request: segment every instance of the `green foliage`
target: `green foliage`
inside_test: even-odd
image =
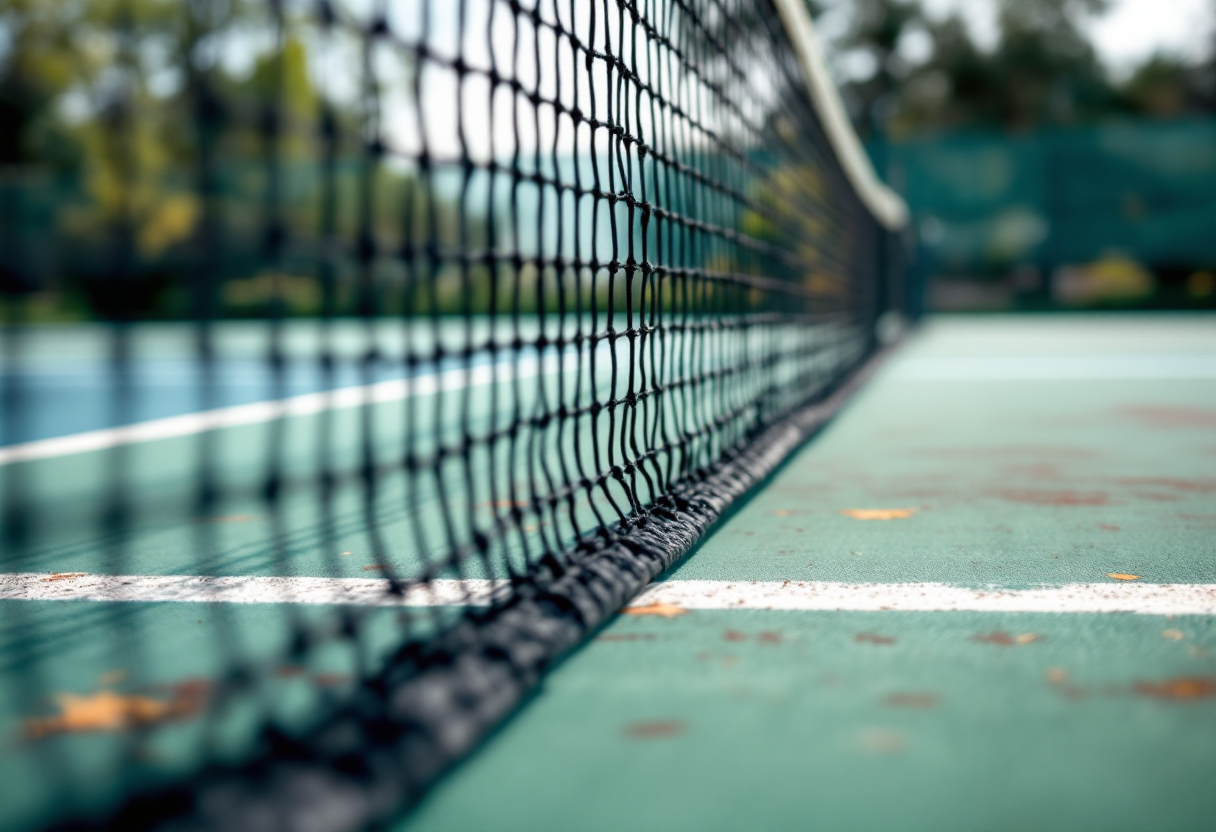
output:
[[[843,89],[860,132],[866,137],[882,134],[898,136],[957,127],[995,127],[1023,131],[1039,126],[1083,123],[1118,114],[1168,116],[1216,110],[1216,6],[1213,2],[1213,55],[1198,64],[1170,55],[1154,55],[1125,82],[1115,82],[1086,36],[1086,25],[1107,11],[1111,0],[994,0],[998,36],[991,47],[980,46],[959,14],[935,18],[916,0],[838,0],[837,8],[848,15],[843,34],[832,44],[840,60],[867,54],[872,69],[867,75],[847,79]],[[907,47],[915,38],[929,45],[917,55]]]
[[[315,314],[326,305],[339,313],[357,308],[369,291],[403,283],[404,277],[377,269],[363,276],[355,262],[360,232],[370,231],[382,250],[399,251],[405,243],[406,210],[419,217],[411,225],[449,245],[458,234],[452,202],[415,186],[411,173],[376,163],[363,146],[370,117],[356,102],[328,99],[315,80],[322,75],[309,49],[319,41],[311,23],[271,3],[237,0],[185,3],[180,0],[0,0],[0,263],[0,289],[30,296],[30,308],[45,319],[120,314],[162,318],[197,314],[201,302],[218,314]],[[191,295],[190,283],[202,268],[210,270],[211,300]],[[400,62],[396,68],[406,80],[410,67]],[[474,231],[469,244],[485,245]]]

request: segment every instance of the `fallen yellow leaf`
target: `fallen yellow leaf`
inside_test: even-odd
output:
[[[1048,681],[1054,684],[1062,684],[1067,680],[1068,676],[1067,672],[1065,669],[1058,667],[1049,667],[1046,672],[1046,677]]]
[[[24,725],[26,737],[35,740],[55,734],[120,730],[133,727],[149,725],[168,720],[190,717],[198,713],[206,702],[210,684],[203,680],[188,680],[169,686],[171,693],[168,700],[139,695],[122,695],[109,690],[84,695],[62,694],[54,697],[60,713],[53,716],[27,719]]]
[[[1107,577],[1117,580],[1124,581],[1131,581],[1138,580],[1142,577],[1137,575],[1124,573],[1107,573]]]
[[[1182,631],[1175,629],[1167,629],[1162,632],[1162,637],[1172,640],[1179,641],[1184,639],[1185,635]]]
[[[1017,644],[1022,645],[1032,643],[1038,640],[1039,636],[1033,633],[1018,634],[1014,639]]]
[[[913,516],[917,509],[909,508],[901,509],[853,509],[843,510],[839,513],[847,517],[860,520],[881,520],[904,519]]]
[[[624,614],[631,615],[646,615],[659,616],[667,618],[673,618],[687,613],[687,610],[678,606],[661,603],[654,603],[654,604],[632,607],[628,607],[623,610]]]
[[[163,701],[141,696],[123,696],[110,691],[101,691],[92,695],[79,696],[72,694],[64,694],[56,697],[60,715],[31,719],[26,722],[26,734],[33,740],[52,734],[60,733],[116,730],[133,726],[150,724],[164,719],[173,713],[172,704]]]

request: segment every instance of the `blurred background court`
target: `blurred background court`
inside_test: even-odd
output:
[[[1213,117],[1216,88],[1211,6],[1202,2],[927,2],[876,2],[824,3],[820,27],[836,32],[836,68],[855,121],[877,165],[910,203],[919,259],[915,272],[928,287],[926,304],[939,311],[1209,309],[1216,305],[1212,227],[1216,210]]]

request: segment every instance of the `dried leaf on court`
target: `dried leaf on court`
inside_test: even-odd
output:
[[[53,582],[73,579],[86,576],[88,574],[83,572],[64,572],[62,573],[53,573],[42,580],[45,582]]]
[[[1015,644],[1022,645],[1032,643],[1038,640],[1039,636],[1034,633],[1026,633],[1015,636]]]
[[[1068,680],[1068,674],[1065,669],[1058,667],[1049,667],[1045,674],[1048,681],[1053,684],[1061,684]]]
[[[1175,629],[1167,629],[1162,632],[1162,636],[1167,639],[1178,641],[1185,639],[1185,635],[1182,631]]]
[[[1107,573],[1107,577],[1121,581],[1130,581],[1139,580],[1142,576],[1126,573]]]
[[[166,701],[145,696],[127,696],[104,690],[91,695],[63,694],[57,697],[58,715],[27,720],[25,724],[26,737],[37,739],[56,734],[67,733],[111,731],[152,724],[192,713],[198,703],[181,698]]]
[[[666,618],[671,618],[682,615],[687,613],[687,610],[681,607],[673,605],[661,603],[655,603],[647,605],[628,607],[623,610],[624,614],[631,615],[635,615],[660,616]]]
[[[910,508],[902,508],[900,509],[850,509],[839,511],[844,516],[859,520],[882,520],[905,519],[911,517],[916,513],[916,509]]]

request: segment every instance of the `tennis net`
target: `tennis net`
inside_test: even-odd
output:
[[[12,128],[0,143],[0,302],[4,317],[0,454],[4,548],[0,709],[15,735],[0,771],[6,828],[363,830],[410,810],[434,782],[525,701],[543,674],[687,552],[732,504],[759,483],[836,410],[905,310],[902,203],[877,181],[828,81],[802,0],[317,0],[85,0],[40,1],[0,11],[0,103]]]

